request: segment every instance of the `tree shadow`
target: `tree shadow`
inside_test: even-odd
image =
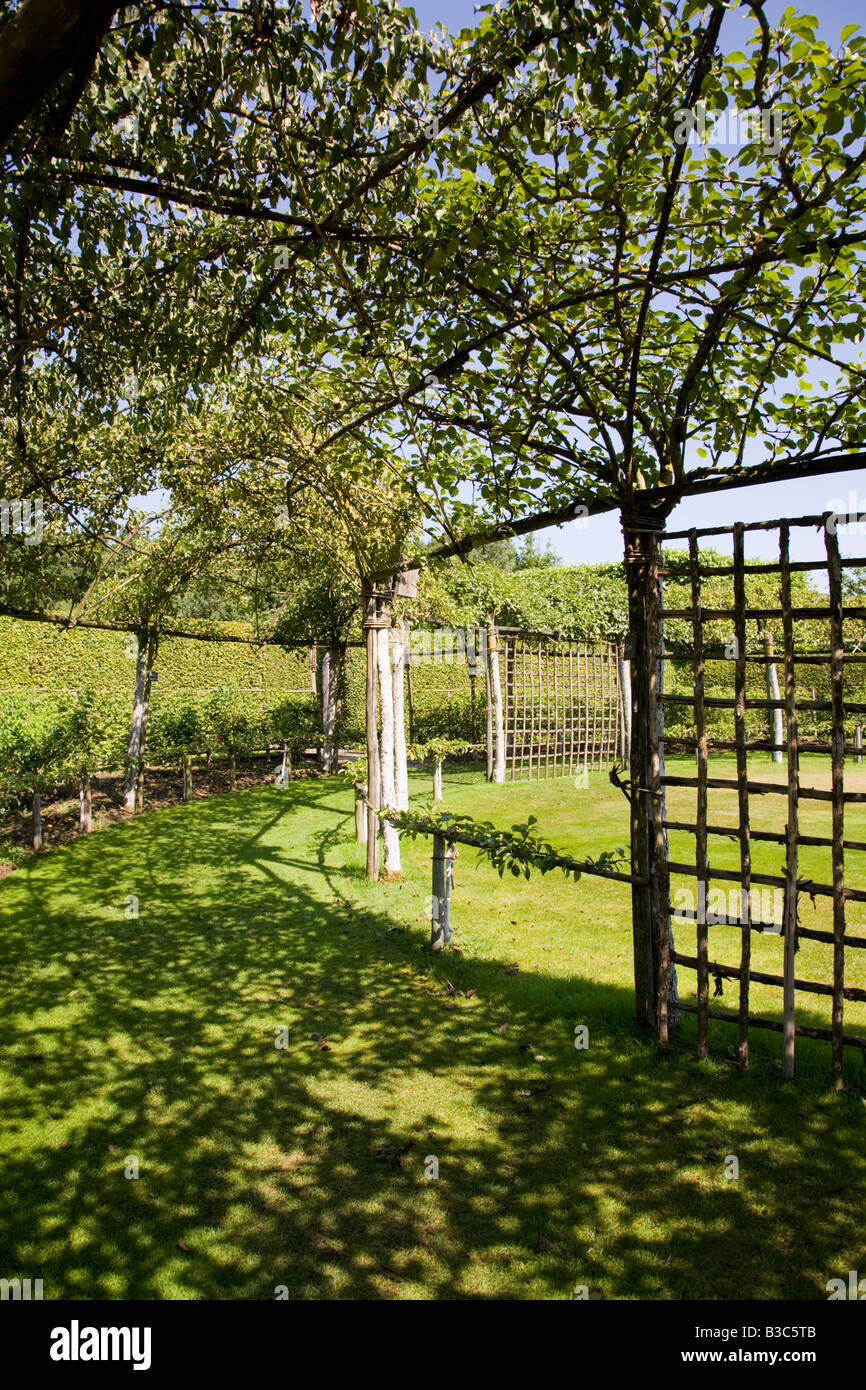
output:
[[[633,1024],[630,992],[613,985],[509,969],[509,962],[429,955],[424,928],[402,918],[399,894],[373,885],[363,903],[343,854],[350,817],[327,782],[250,793],[145,816],[74,844],[3,883],[5,1122],[1,1273],[42,1277],[47,1298],[273,1298],[278,1286],[301,1298],[557,1298],[579,1284],[610,1298],[822,1298],[827,1279],[857,1267],[864,1182],[862,1108],[858,1096],[831,1097],[814,1086],[780,1087],[769,1064],[746,1076],[719,1060],[698,1066],[682,1047],[663,1058]],[[575,1047],[575,1024],[588,1027],[588,1048]],[[725,1177],[726,1156],[739,1159],[739,1178]],[[138,897],[138,917],[123,916],[129,895]],[[140,1164],[138,1178],[123,1175],[131,1156]]]

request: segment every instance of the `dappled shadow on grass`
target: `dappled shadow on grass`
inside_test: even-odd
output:
[[[65,850],[0,888],[5,986],[3,1060],[6,1074],[2,1273],[42,1276],[47,1297],[271,1298],[281,1284],[295,1297],[566,1297],[576,1283],[615,1297],[823,1297],[826,1278],[856,1267],[865,1170],[859,1102],[780,1087],[770,1075],[743,1076],[720,1062],[700,1067],[681,1051],[662,1059],[632,1025],[630,992],[614,986],[507,969],[507,962],[430,956],[421,929],[399,912],[400,890],[359,889],[343,856],[351,817],[332,783],[231,797],[142,818]],[[740,1180],[724,1180],[727,1154],[740,1157]],[[589,1027],[589,1049],[574,1048],[574,1024]],[[125,897],[139,897],[139,918],[123,918]],[[139,1179],[123,1177],[128,1155],[140,1163]],[[424,1178],[427,1157],[438,1159],[439,1179]],[[275,1047],[279,1027],[288,1028],[288,1048]]]

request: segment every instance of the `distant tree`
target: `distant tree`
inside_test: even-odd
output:
[[[522,548],[517,551],[517,558],[515,569],[519,571],[531,569],[548,569],[562,564],[561,557],[553,550],[548,540],[543,550],[537,545],[534,534],[530,533],[527,537]]]

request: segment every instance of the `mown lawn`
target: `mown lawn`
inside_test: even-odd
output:
[[[368,886],[353,835],[352,789],[330,779],[250,791],[145,814],[35,859],[0,883],[3,1099],[0,1276],[42,1277],[46,1298],[273,1298],[280,1285],[294,1298],[570,1298],[576,1284],[603,1298],[826,1298],[826,1280],[866,1266],[862,1213],[866,1204],[866,1075],[859,1052],[846,1057],[847,1093],[830,1094],[828,1046],[798,1043],[798,1080],[778,1081],[778,1037],[756,1034],[750,1074],[732,1066],[733,1029],[715,1024],[712,1060],[698,1065],[690,1052],[695,1020],[686,1016],[668,1058],[633,1024],[629,888],[595,879],[503,881],[465,849],[457,862],[453,916],[460,953],[433,958],[428,949],[429,841],[403,841],[405,883]],[[584,855],[627,843],[627,802],[597,773],[584,791],[567,781],[488,788],[473,769],[446,777],[447,804],[506,825],[535,813],[552,842]],[[803,946],[797,974],[829,979],[829,948]],[[734,961],[738,930],[723,926],[713,938],[715,958]],[[756,942],[755,968],[780,967],[779,938]],[[826,1002],[799,995],[803,1021],[826,1021]],[[712,862],[736,864],[736,845],[720,841]],[[786,803],[777,797],[762,822],[778,824]],[[770,1013],[779,996],[768,988],[754,1003]],[[589,1049],[574,1048],[576,1025],[589,1027]],[[739,1158],[739,1179],[725,1178],[727,1155]],[[416,775],[412,792],[426,799],[428,778]],[[681,971],[683,997],[693,994],[694,976]],[[693,932],[680,927],[677,944],[693,947]],[[691,845],[672,842],[673,857],[687,858]],[[866,983],[856,960],[850,982]],[[675,809],[687,818],[690,792]],[[830,920],[820,901],[813,920]]]

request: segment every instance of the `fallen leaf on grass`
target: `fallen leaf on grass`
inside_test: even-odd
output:
[[[192,1253],[182,1238],[179,1238],[177,1242],[178,1247],[182,1252],[187,1253]]]
[[[503,1034],[508,1031],[511,1027],[510,1023],[507,1022],[502,1024],[497,1027],[496,1032]]]

